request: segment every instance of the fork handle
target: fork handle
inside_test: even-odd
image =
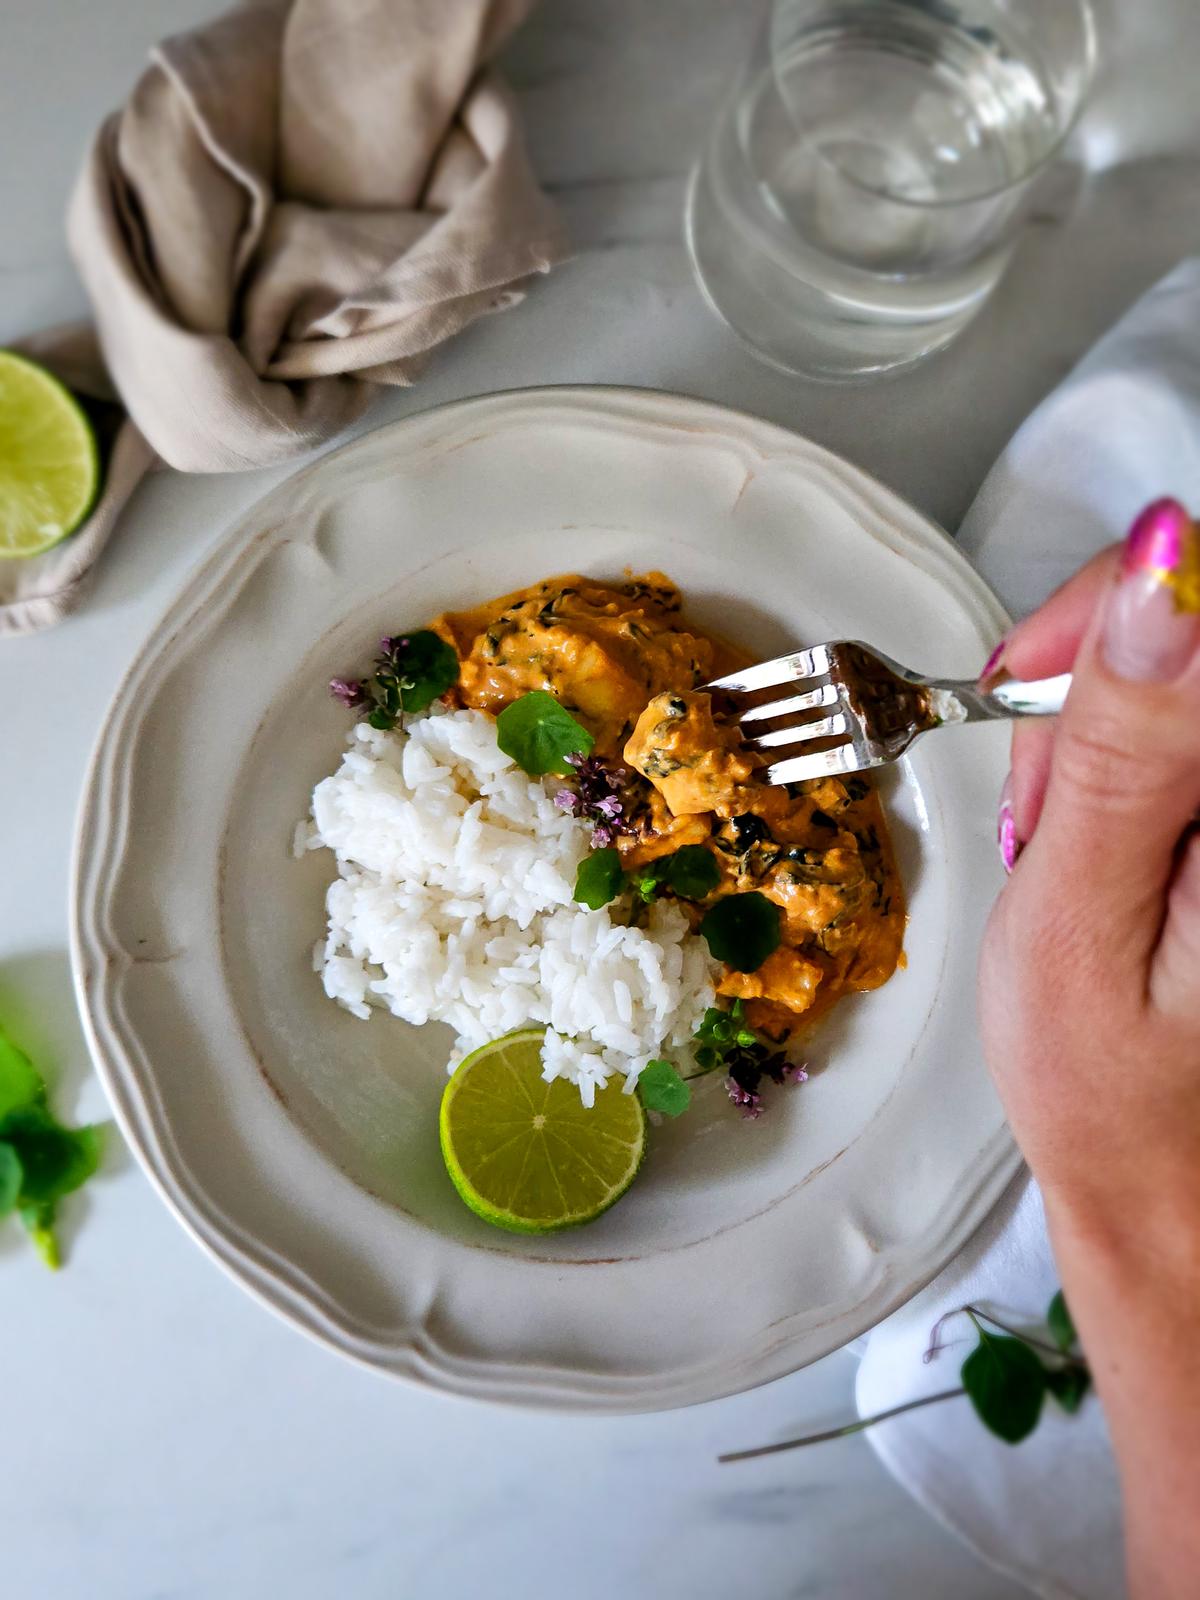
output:
[[[994,720],[1008,720],[1028,716],[1053,716],[1061,711],[1072,681],[1070,673],[1035,681],[1007,680],[984,693],[972,681],[930,680],[927,685],[931,693],[931,707],[942,724]]]

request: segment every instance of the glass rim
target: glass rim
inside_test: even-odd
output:
[[[1036,161],[1017,176],[970,193],[944,198],[920,199],[898,194],[884,186],[872,184],[852,176],[820,149],[815,152],[816,158],[842,181],[865,195],[919,212],[947,211],[958,207],[971,205],[1013,193],[1047,167],[1058,156],[1080,120],[1095,78],[1098,61],[1097,31],[1092,0],[1071,0],[1079,16],[1082,30],[1082,53],[1079,88],[1074,106],[1052,142]],[[778,0],[771,0],[773,9]]]

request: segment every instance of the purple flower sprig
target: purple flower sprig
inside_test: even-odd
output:
[[[347,709],[365,709],[365,720],[373,727],[383,730],[394,729],[406,713],[421,712],[448,691],[458,679],[459,667],[457,653],[440,637],[430,630],[382,638],[371,676],[359,681],[340,677],[330,680],[330,694]]]
[[[696,1034],[695,1058],[702,1072],[724,1071],[726,1089],[732,1103],[740,1108],[745,1119],[756,1120],[765,1108],[762,1091],[765,1078],[779,1086],[806,1081],[808,1074],[804,1066],[791,1062],[782,1051],[772,1050],[769,1044],[744,1023],[744,1002],[735,998],[728,1010],[708,1008]]]
[[[793,1063],[781,1052],[771,1052],[761,1042],[751,1046],[738,1046],[726,1061],[726,1089],[732,1103],[740,1108],[744,1119],[755,1120],[762,1114],[764,1104],[761,1088],[764,1077],[778,1085],[807,1081],[808,1073],[805,1066]]]
[[[574,771],[574,788],[564,787],[555,794],[554,803],[562,810],[592,825],[592,848],[609,847],[618,836],[632,831],[620,791],[628,775],[624,768],[609,766],[601,757],[572,754],[565,758]]]
[[[365,681],[354,681],[342,678],[333,678],[329,685],[331,695],[347,709],[355,709],[366,704],[368,699],[367,689]]]

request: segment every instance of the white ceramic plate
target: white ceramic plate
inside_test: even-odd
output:
[[[325,690],[331,676],[366,665],[380,636],[558,572],[661,568],[682,585],[694,618],[768,656],[796,643],[856,635],[933,674],[971,674],[1005,623],[997,602],[944,535],[859,470],[779,428],[693,400],[636,390],[558,389],[493,396],[449,406],[375,432],[299,473],[260,503],[191,580],[136,659],[106,718],[81,810],[74,887],[74,959],[79,998],[99,1070],[127,1138],[174,1214],[241,1284],[313,1336],[371,1366],[471,1396],[599,1410],[646,1409],[699,1401],[775,1378],[847,1342],[908,1298],[964,1243],[1013,1174],[1018,1160],[980,1058],[974,1014],[974,966],[980,930],[999,879],[992,834],[1007,745],[1002,731],[972,728],[929,737],[885,782],[910,903],[909,965],[880,993],[845,1002],[812,1042],[818,1070],[804,1087],[778,1093],[760,1123],[741,1122],[714,1081],[687,1117],[656,1132],[643,1174],[625,1201],[590,1228],[548,1240],[491,1231],[462,1208],[442,1169],[435,1127],[449,1034],[379,1016],[364,1024],[328,1003],[309,964],[332,862],[324,851],[295,862],[289,846],[314,782],[336,766],[348,719]]]

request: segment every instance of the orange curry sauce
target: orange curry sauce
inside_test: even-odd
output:
[[[630,771],[623,798],[633,831],[617,840],[627,870],[691,844],[710,848],[721,871],[720,883],[704,903],[679,902],[696,923],[719,895],[757,890],[782,907],[782,943],[753,974],[725,971],[718,992],[745,1000],[749,1025],[782,1039],[827,1010],[845,993],[881,987],[903,961],[905,901],[880,800],[865,778],[829,779],[779,788],[755,779],[759,758],[742,749],[736,725],[701,686],[744,662],[729,646],[698,632],[682,619],[680,591],[659,572],[612,585],[577,576],[556,577],[464,613],[446,614],[431,625],[460,656],[460,681],[448,700],[495,715],[531,689],[549,690],[594,735],[596,754]]]

